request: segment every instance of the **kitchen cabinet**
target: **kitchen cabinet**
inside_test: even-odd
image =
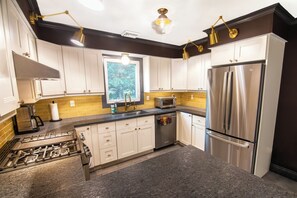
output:
[[[204,151],[205,149],[205,118],[203,117],[193,115],[192,126],[192,142],[191,144],[197,148]]]
[[[63,66],[62,47],[58,45],[41,40],[37,40],[38,61],[43,64],[54,69],[58,70],[60,73],[60,79],[50,80],[41,80],[42,94],[45,97],[59,95],[64,95],[65,93],[65,85],[64,70]]]
[[[41,93],[41,89],[40,80],[29,80],[31,79],[22,80],[18,79],[17,82],[18,91],[19,95],[19,99],[20,103],[35,103],[39,100],[40,100],[42,95]]]
[[[118,151],[118,158],[120,159],[146,151],[153,149],[155,146],[155,139],[154,120],[154,116],[146,116],[148,117],[144,117],[135,119],[130,119],[116,122],[117,143]]]
[[[12,63],[12,54],[11,56],[10,51],[8,43],[9,41],[6,36],[10,33],[9,32],[7,27],[7,23],[3,22],[7,22],[7,18],[4,12],[2,11],[8,11],[1,6],[5,6],[5,4],[0,4],[0,71],[1,81],[0,104],[0,117],[1,117],[10,112],[18,108],[18,98],[17,85],[15,77],[14,67]]]
[[[62,46],[63,58],[64,69],[65,75],[66,93],[69,94],[75,94],[86,93],[86,83],[85,74],[83,49],[81,48],[70,47]]]
[[[171,61],[169,58],[153,57],[145,57],[143,58],[144,66],[143,64],[144,70],[144,88],[145,92],[156,91],[167,91],[171,89]]]
[[[207,80],[207,70],[211,67],[210,62],[210,53],[202,55],[192,57],[188,60],[187,67],[188,65],[187,78],[187,89],[193,91],[197,91],[206,90]]]
[[[99,50],[88,49],[84,48],[84,60],[86,79],[86,88],[88,93],[104,93],[104,78],[103,69],[102,52]]]
[[[171,90],[176,91],[183,91],[187,90],[187,61],[185,61],[182,59],[172,59],[171,62]]]
[[[96,125],[91,125],[93,126],[86,126],[75,128],[76,132],[78,136],[78,138],[81,138],[84,144],[86,144],[91,152],[92,156],[90,160],[90,167],[94,167],[95,163],[94,159],[94,155],[93,142],[92,143],[93,138],[93,134],[96,134],[97,130]]]
[[[182,112],[178,112],[177,114],[178,118],[178,129],[177,127],[178,133],[178,138],[180,142],[186,145],[190,145],[192,142],[191,132],[192,120],[192,114]]]
[[[65,76],[66,92],[68,94],[81,94],[103,93],[104,89],[103,70],[102,55],[100,50],[94,50],[72,47],[62,46],[63,58]]]
[[[237,63],[252,61],[263,60],[267,59],[266,58],[266,49],[267,37],[265,34],[264,36],[260,36],[231,43],[211,48],[211,64],[212,66]]]

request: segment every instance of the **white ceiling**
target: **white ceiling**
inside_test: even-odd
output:
[[[170,44],[179,45],[185,44],[189,40],[197,40],[207,36],[203,31],[211,26],[221,14],[226,21],[234,19],[238,17],[271,5],[278,2],[296,18],[297,14],[297,0],[250,0],[246,1],[234,0],[103,0],[105,9],[101,11],[94,11],[87,8],[82,5],[76,0],[37,0],[42,15],[68,10],[71,14],[83,27],[103,31],[120,34],[125,30],[137,32],[140,34],[139,38],[166,43]],[[152,28],[152,22],[158,17],[157,8],[166,7],[169,11],[166,15],[174,22],[170,33],[163,35],[157,34]],[[70,18],[65,15],[50,17],[43,20],[76,26]]]

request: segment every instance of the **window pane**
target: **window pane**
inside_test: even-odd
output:
[[[105,73],[106,85],[107,103],[119,102],[123,102],[125,97],[126,93],[131,95],[131,99],[136,101],[140,101],[140,91],[139,87],[140,83],[139,78],[139,64],[137,61],[133,61],[128,65],[122,65],[122,63],[117,59],[107,59],[103,62],[105,62]]]

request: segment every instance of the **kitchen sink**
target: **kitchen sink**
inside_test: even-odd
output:
[[[134,111],[120,113],[116,113],[119,115],[124,116],[130,116],[139,115],[145,113],[147,113],[147,111],[143,110],[138,110]]]

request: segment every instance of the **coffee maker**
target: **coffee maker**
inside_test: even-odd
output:
[[[20,108],[17,109],[17,114],[13,118],[14,130],[17,135],[28,133],[36,132],[40,130],[39,126],[44,126],[44,124],[41,118],[40,117],[35,115],[35,108],[34,104],[22,104]]]

